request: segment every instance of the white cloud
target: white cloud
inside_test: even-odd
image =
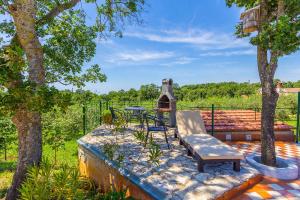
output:
[[[131,62],[139,62],[148,61],[165,59],[170,58],[175,56],[174,52],[168,51],[148,51],[138,50],[136,51],[131,52],[127,52],[117,53],[118,54],[114,55],[114,58],[108,60],[108,62],[115,63],[119,63],[124,61]]]
[[[257,52],[253,49],[247,49],[249,50],[245,50],[229,51],[224,51],[208,52],[199,54],[199,56],[232,56],[249,55],[255,55],[256,53]]]
[[[203,50],[214,49],[222,49],[237,48],[248,47],[250,46],[248,41],[244,39],[237,39],[234,35],[225,33],[206,31],[197,29],[189,29],[184,31],[182,30],[161,30],[157,32],[154,32],[150,30],[138,32],[139,31],[125,32],[124,35],[129,37],[133,37],[150,41],[165,43],[174,43],[189,44],[194,45]]]
[[[189,64],[193,61],[198,59],[196,58],[195,58],[183,56],[184,57],[180,57],[176,59],[176,60],[172,62],[164,63],[163,63],[159,65],[166,66],[180,65],[184,65]]]

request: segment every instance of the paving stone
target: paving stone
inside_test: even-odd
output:
[[[211,178],[210,174],[206,173],[201,173],[197,175],[196,174],[195,178],[197,181],[202,182],[206,181],[210,176]]]

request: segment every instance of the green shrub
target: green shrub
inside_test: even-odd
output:
[[[275,115],[275,119],[279,120],[280,121],[284,121],[289,120],[289,117],[288,110],[281,109],[277,109]]]
[[[53,165],[47,160],[44,160],[39,167],[35,166],[31,167],[28,171],[28,176],[26,180],[22,185],[20,191],[20,200],[33,200],[37,199],[42,200],[58,199],[56,200],[65,199],[85,199],[90,191],[92,190],[93,186],[92,182],[80,176],[77,168],[70,167],[66,164],[61,165],[58,169],[54,169]]]
[[[102,115],[103,123],[107,125],[112,125],[112,116],[110,111],[109,110],[105,110],[107,111],[104,111]]]
[[[80,176],[79,172],[77,168],[71,167],[66,164],[61,165],[56,169],[49,161],[44,159],[39,167],[38,166],[34,166],[28,169],[28,177],[22,185],[20,189],[20,200],[64,200],[68,199],[73,200],[85,200],[83,199],[92,200],[123,200],[127,199],[126,194],[127,189],[122,190],[118,192],[114,190],[105,194],[99,193],[96,188],[94,182],[84,177]]]

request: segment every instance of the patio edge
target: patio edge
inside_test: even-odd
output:
[[[82,151],[86,150],[97,158],[100,162],[102,161],[106,167],[113,169],[117,174],[115,175],[119,175],[125,179],[125,181],[117,180],[116,181],[126,182],[127,179],[131,184],[135,186],[143,192],[152,199],[158,200],[163,199],[167,199],[168,197],[167,195],[146,182],[144,182],[137,176],[132,173],[128,170],[123,168],[118,167],[116,163],[115,162],[108,159],[105,154],[98,149],[92,145],[85,143],[80,138],[77,142],[79,146],[79,148],[83,148]],[[97,181],[100,187],[103,187],[100,182],[102,181]],[[80,158],[80,154],[79,157],[79,162],[85,162]],[[130,188],[130,184],[127,183],[128,188]],[[120,188],[123,185],[119,185]],[[89,178],[90,176],[86,174]],[[115,177],[114,175],[114,178],[119,179]],[[82,165],[82,163],[79,164]],[[108,181],[110,180],[105,180]]]

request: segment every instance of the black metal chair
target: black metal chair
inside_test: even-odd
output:
[[[140,124],[140,128],[143,129],[144,129],[144,125],[143,114],[145,111],[146,110],[142,107],[138,106],[131,106],[129,110],[129,107],[125,108],[125,111],[127,111],[127,117],[128,123],[131,123],[132,121],[132,119],[136,119]],[[136,107],[137,108],[143,108],[143,110],[139,110],[137,109],[138,110],[131,109]]]
[[[146,147],[149,135],[150,132],[164,132],[165,139],[169,149],[170,149],[170,146],[168,141],[167,134],[168,129],[164,121],[155,116],[144,113],[143,118],[145,120],[146,124],[146,135],[144,147],[145,145]],[[154,125],[149,125],[149,122],[150,120],[154,122]]]

